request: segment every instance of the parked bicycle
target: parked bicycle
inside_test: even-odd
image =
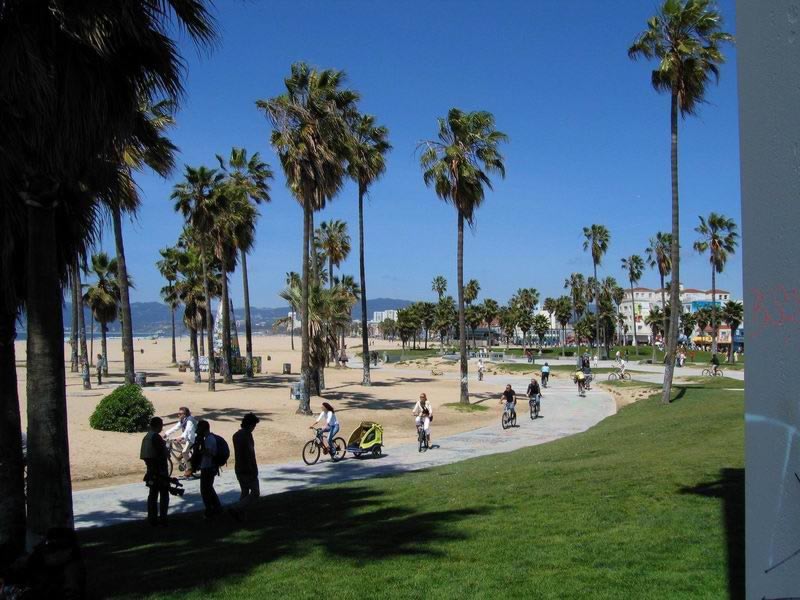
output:
[[[541,395],[535,395],[529,399],[530,416],[531,420],[535,420],[539,416],[540,410],[540,401]]]
[[[631,376],[628,372],[616,371],[609,373],[608,378],[609,381],[622,380],[631,381]]]
[[[180,441],[176,439],[167,439],[166,441],[168,452],[168,462],[169,474],[171,478],[175,466],[177,466],[179,472],[182,474],[188,469],[191,461],[192,448],[190,447],[185,456]]]
[[[716,377],[714,376],[720,377],[724,376],[723,371],[718,368],[716,370],[712,368],[705,368],[701,371],[702,376],[711,377]]]
[[[313,428],[315,432],[315,437],[304,445],[302,452],[303,461],[308,465],[312,465],[319,461],[321,454],[330,454],[332,462],[337,462],[343,459],[345,455],[347,447],[345,440],[341,437],[334,438],[330,451],[323,445],[323,436],[325,433],[322,428]]]

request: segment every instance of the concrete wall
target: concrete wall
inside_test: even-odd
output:
[[[737,32],[740,106],[740,126],[745,312],[747,326],[746,423],[746,598],[800,597],[800,482],[794,474],[800,474],[800,401],[797,383],[800,370],[796,360],[800,349],[800,109],[800,0],[737,0]]]

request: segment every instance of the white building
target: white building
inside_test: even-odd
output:
[[[397,321],[398,317],[396,309],[390,309],[382,311],[374,311],[373,316],[369,323],[381,324],[384,320],[389,319]]]

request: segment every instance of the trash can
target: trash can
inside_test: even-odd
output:
[[[285,374],[291,374],[291,363],[283,363],[282,373]]]
[[[145,372],[136,372],[135,375],[135,384],[141,387],[145,386],[147,382],[147,376]]]

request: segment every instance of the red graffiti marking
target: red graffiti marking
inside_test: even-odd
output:
[[[752,289],[752,311],[754,318],[752,323],[748,323],[747,334],[757,337],[766,329],[783,328],[791,328],[800,322],[800,290],[796,288],[787,289],[783,284],[778,284],[767,290]],[[791,337],[788,333],[783,342],[788,343]]]

